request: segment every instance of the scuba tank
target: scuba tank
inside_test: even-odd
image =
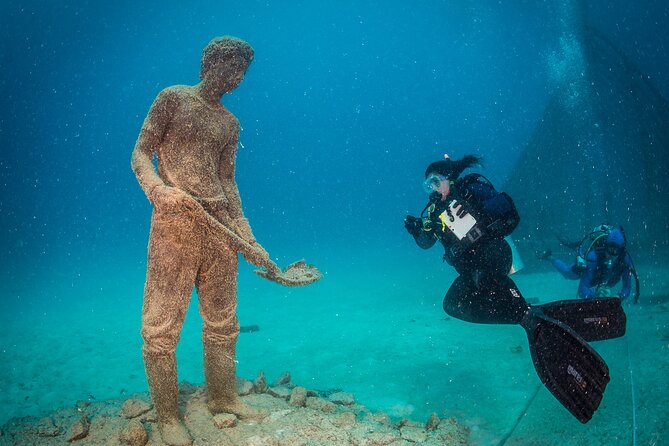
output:
[[[613,227],[610,225],[603,224],[596,227],[582,239],[578,246],[576,255],[575,268],[580,272],[585,271],[587,263],[586,260],[589,254],[593,249],[598,250],[603,250],[605,247],[606,240]]]

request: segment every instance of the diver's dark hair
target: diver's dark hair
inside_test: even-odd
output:
[[[427,168],[425,172],[425,177],[426,177],[433,173],[439,174],[453,180],[457,179],[465,169],[477,166],[482,166],[482,157],[475,155],[467,155],[459,160],[453,160],[449,158],[431,163]]]

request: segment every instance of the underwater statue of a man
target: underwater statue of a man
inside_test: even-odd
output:
[[[179,418],[176,360],[175,352],[193,288],[197,289],[203,323],[204,368],[208,394],[208,407],[212,413],[232,413],[242,419],[261,419],[267,414],[243,403],[236,392],[235,348],[240,325],[236,316],[238,251],[251,263],[261,268],[259,275],[287,286],[303,285],[317,281],[321,277],[317,269],[298,261],[282,271],[270,258],[267,252],[255,239],[244,213],[235,179],[235,164],[240,126],[238,120],[221,103],[222,95],[234,90],[242,80],[255,54],[248,42],[227,36],[213,39],[204,49],[201,61],[200,83],[193,86],[172,86],[159,93],[145,119],[132,155],[132,167],[145,194],[154,206],[148,250],[148,260],[142,317],[143,355],[150,392],[154,403],[163,441],[170,445],[187,445],[193,443],[190,434]],[[157,173],[153,164],[154,153],[157,159]]]

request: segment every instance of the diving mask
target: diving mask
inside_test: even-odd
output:
[[[436,174],[432,174],[427,177],[423,183],[423,187],[426,193],[430,194],[436,191],[439,187],[442,181],[446,181],[449,179],[442,175]]]

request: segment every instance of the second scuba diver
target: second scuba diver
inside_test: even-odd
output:
[[[425,172],[425,188],[430,193],[429,200],[420,217],[406,216],[405,226],[420,248],[429,249],[439,240],[445,249],[444,260],[454,267],[459,274],[447,292],[443,302],[444,311],[451,316],[469,322],[491,324],[519,324],[526,330],[533,362],[540,379],[552,394],[582,423],[588,422],[601,402],[605,388],[610,379],[608,367],[602,358],[588,345],[589,341],[609,339],[625,335],[626,319],[619,299],[566,300],[533,306],[528,304],[515,284],[508,276],[512,266],[512,251],[505,237],[511,234],[521,220],[512,200],[507,194],[498,192],[486,178],[478,174],[461,175],[464,170],[480,164],[481,158],[472,154],[458,160],[446,159],[429,164]]]
[[[579,280],[578,296],[583,299],[589,299],[597,297],[611,297],[611,288],[622,282],[621,290],[616,295],[622,300],[626,300],[630,296],[632,288],[632,276],[636,283],[636,292],[634,296],[634,303],[638,303],[639,293],[639,280],[631,257],[626,248],[627,240],[623,227],[603,224],[596,227],[579,242],[570,242],[560,239],[561,244],[576,250],[576,261],[570,265],[554,255],[550,249],[545,251],[538,257],[543,260],[549,260],[555,269],[565,278],[571,280]]]

